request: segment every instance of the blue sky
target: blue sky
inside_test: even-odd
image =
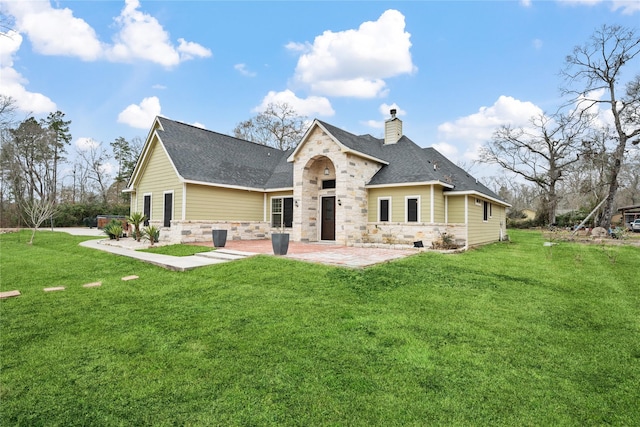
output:
[[[145,138],[156,114],[230,135],[236,124],[254,115],[269,102],[287,102],[308,118],[317,118],[357,134],[383,135],[381,127],[392,105],[398,109],[407,136],[423,147],[434,146],[455,162],[468,164],[496,127],[504,123],[523,124],[534,114],[554,111],[562,102],[558,88],[563,83],[559,75],[565,57],[575,45],[584,44],[595,29],[607,23],[640,28],[640,1],[414,1],[408,2],[178,1],[0,1],[0,8],[14,30],[2,29],[8,37],[0,37],[0,93],[15,97],[23,115],[30,112],[41,118],[51,111],[62,110],[72,122],[71,129],[75,146],[89,139],[107,144],[120,136]],[[625,75],[628,79],[639,72],[637,62]]]

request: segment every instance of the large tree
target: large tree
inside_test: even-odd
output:
[[[270,103],[264,111],[245,121],[239,123],[235,128],[233,132],[235,137],[285,150],[293,147],[299,142],[307,128],[307,118],[299,115],[288,103]]]
[[[141,151],[143,143],[141,139],[137,137],[133,138],[131,141],[127,141],[124,137],[119,137],[110,144],[113,150],[115,160],[116,160],[118,167],[117,173],[114,180],[116,193],[120,198],[122,194],[121,191],[124,186],[129,180]],[[122,198],[126,201],[128,199]]]
[[[66,152],[66,147],[70,142],[72,138],[69,128],[71,121],[65,121],[64,118],[65,114],[60,111],[57,111],[49,114],[46,119],[42,121],[42,126],[48,128],[50,150],[51,150],[53,158],[52,173],[52,184],[53,192],[51,196],[52,200],[56,201],[56,191],[58,183],[58,172],[59,164],[65,160],[64,155]]]
[[[615,198],[619,185],[619,175],[624,161],[626,148],[628,143],[638,144],[637,136],[640,135],[640,122],[637,117],[640,106],[640,74],[630,79],[626,86],[622,78],[622,71],[640,54],[640,37],[635,29],[604,25],[593,33],[588,42],[581,46],[576,46],[571,54],[566,57],[566,68],[562,71],[567,83],[564,92],[571,95],[574,102],[578,101],[584,111],[595,110],[603,103],[609,106],[613,119],[613,129],[616,142],[610,154],[611,160],[606,179],[608,190],[599,226],[609,227],[613,213]]]
[[[528,127],[513,127],[509,125],[503,125],[495,131],[491,141],[480,150],[480,162],[496,164],[534,184],[542,191],[544,202],[544,211],[548,213],[547,221],[551,224],[555,223],[556,212],[558,204],[557,185],[564,177],[573,164],[579,160],[579,151],[582,141],[589,129],[589,117],[575,111],[568,114],[558,114],[551,116],[541,115],[532,117]]]

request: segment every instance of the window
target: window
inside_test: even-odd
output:
[[[420,197],[416,196],[410,196],[406,198],[406,222],[420,222],[419,201]]]
[[[386,222],[390,221],[391,215],[391,213],[390,198],[379,198],[378,221],[381,222]]]
[[[278,227],[291,228],[293,219],[293,197],[275,197],[271,199],[271,223],[272,227]]]
[[[173,192],[164,192],[164,198],[163,221],[163,227],[170,227],[172,218],[173,210]]]
[[[332,180],[323,180],[322,183],[322,189],[335,189],[336,187],[336,180],[334,179],[330,179]]]
[[[145,226],[149,226],[149,222],[151,215],[151,194],[145,194],[143,197],[143,213],[146,217],[143,225]]]
[[[489,203],[489,216],[491,219],[492,215],[492,203]]]
[[[490,204],[490,203],[486,201],[483,201],[483,221],[487,222],[489,218]]]

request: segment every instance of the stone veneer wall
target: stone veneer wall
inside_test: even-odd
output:
[[[417,224],[378,222],[367,224],[366,231],[363,235],[362,238],[365,243],[390,244],[412,244],[416,241],[422,241],[425,247],[431,247],[432,242],[439,238],[440,233],[446,233],[452,236],[457,243],[461,245],[466,245],[466,226],[463,224],[446,224],[442,223],[430,224],[421,223]]]
[[[163,242],[182,243],[208,242],[212,241],[212,229],[225,229],[228,231],[227,236],[227,240],[258,240],[268,238],[272,230],[271,225],[267,222],[216,221],[196,220],[186,221],[175,220],[171,222],[171,228],[161,228],[160,240]]]
[[[366,230],[368,206],[367,201],[367,192],[364,186],[380,168],[379,163],[348,153],[342,152],[340,146],[317,127],[311,134],[296,157],[294,165],[294,200],[299,201],[300,207],[294,210],[294,233],[292,237],[294,241],[320,241],[319,231],[321,219],[320,197],[327,195],[335,195],[336,199],[341,201],[341,207],[336,203],[336,218],[335,241],[340,244],[357,243],[362,242],[362,235]],[[337,184],[335,190],[321,190],[322,179],[335,179]],[[330,176],[324,176],[323,171],[326,163],[331,163],[332,168]]]

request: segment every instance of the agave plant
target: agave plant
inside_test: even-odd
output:
[[[134,234],[135,240],[139,242],[141,240],[142,234],[140,227],[144,222],[147,218],[143,213],[139,212],[133,212],[127,219],[128,222],[134,226]]]
[[[120,221],[114,219],[104,226],[103,231],[108,235],[110,239],[114,239],[119,240],[123,233],[123,227]]]
[[[142,234],[145,239],[148,239],[151,245],[158,242],[159,240],[160,233],[160,229],[155,226],[147,226],[149,227],[145,227],[142,231]]]

